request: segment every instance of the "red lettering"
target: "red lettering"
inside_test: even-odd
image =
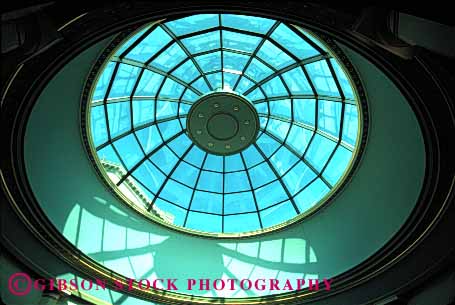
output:
[[[67,281],[64,279],[59,279],[57,280],[58,286],[58,290],[60,291],[67,290]]]
[[[177,279],[167,279],[167,290],[178,290],[178,289],[175,285],[175,281],[176,283]]]
[[[278,288],[279,281],[276,279],[270,279],[270,290],[280,290],[279,286]]]

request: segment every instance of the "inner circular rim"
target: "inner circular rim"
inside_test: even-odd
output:
[[[213,137],[219,140],[228,140],[233,138],[237,135],[239,128],[239,124],[236,118],[231,115],[227,113],[222,112],[214,115],[208,120],[206,128],[209,134]],[[229,135],[223,135],[224,131],[229,131],[220,129],[220,126],[224,124],[226,129],[233,129],[233,132],[230,132]],[[221,120],[224,121],[225,122],[221,122]]]
[[[259,116],[253,104],[243,96],[233,92],[219,91],[214,91],[203,96],[193,104],[188,113],[187,128],[188,134],[193,143],[205,151],[212,154],[228,156],[244,150],[254,142],[259,132]],[[219,120],[228,119],[228,128],[232,132],[224,132],[223,125]],[[242,124],[247,121],[248,123]]]

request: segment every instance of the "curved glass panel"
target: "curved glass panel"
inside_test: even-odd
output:
[[[260,233],[294,220],[321,204],[340,184],[356,154],[361,130],[359,104],[356,98],[356,91],[341,64],[315,36],[297,27],[274,20],[256,17],[225,14],[203,14],[145,26],[123,41],[108,59],[93,86],[88,108],[88,127],[90,145],[103,174],[119,194],[129,203],[163,223],[201,233],[214,233],[220,236],[224,233],[245,234]],[[254,107],[258,120],[258,131],[253,141],[238,153],[221,155],[197,145],[189,135],[187,123],[192,108],[200,99],[216,92],[227,92],[239,95]]]

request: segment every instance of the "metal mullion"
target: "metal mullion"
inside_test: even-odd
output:
[[[330,188],[334,187],[324,178],[326,177],[323,177],[323,173],[326,168],[330,162],[340,144],[338,143],[333,150],[330,155],[326,162],[322,168],[320,172],[320,176],[321,180],[323,180],[326,185]]]
[[[339,92],[340,96],[343,101],[345,100],[345,96],[340,84],[340,83],[332,65],[332,64],[329,58],[326,58],[326,62],[332,75],[332,77],[334,80],[337,88]]]
[[[272,171],[275,175],[277,179],[280,183],[292,204],[297,214],[297,215],[301,213],[300,212],[294,200],[287,187],[276,170],[273,166],[270,161],[266,156],[262,150],[257,144],[258,143],[254,143],[254,145],[263,158],[264,158],[271,169]]]
[[[285,143],[290,133],[291,128],[294,121],[293,104],[293,100],[294,99],[290,98],[291,102],[291,121],[285,121],[291,124],[287,132],[283,142],[279,141],[277,141],[281,143],[281,145],[280,147]],[[267,121],[265,126],[263,130],[265,131],[266,130],[268,126],[269,120],[272,115],[270,111],[270,101],[267,101],[268,113]],[[278,75],[290,97],[291,93],[289,88],[280,74]],[[266,92],[262,90],[262,87],[259,87],[260,89],[263,93],[266,98],[268,96],[264,93]]]
[[[170,36],[176,39],[181,40],[192,37],[208,33],[218,31],[216,30],[220,30],[223,28],[220,26],[215,26],[217,27],[213,27],[206,29],[200,30],[198,31],[176,36],[172,31],[171,33],[173,34]],[[167,27],[166,25],[166,30],[167,28],[170,32],[171,30]]]
[[[247,168],[245,160],[242,152],[240,152],[241,159],[245,170],[250,187],[254,202],[255,203],[256,211],[261,229],[263,229],[263,226],[261,217],[259,211],[259,207],[257,201],[256,194],[255,194],[253,186],[249,172]]]
[[[222,73],[221,71],[222,81],[222,85],[221,87],[223,90],[224,86],[224,71],[223,73],[224,66],[223,49],[223,39],[222,30],[220,30],[219,33],[220,33],[220,37],[221,59],[221,67]],[[219,21],[220,27],[222,27],[221,14],[219,14]]]
[[[158,98],[163,87],[167,79],[167,75],[166,77],[164,77],[156,93],[154,101],[154,117],[153,121],[156,122],[157,106]],[[163,137],[160,129],[157,123],[157,129],[160,136],[164,143],[164,139]]]
[[[315,128],[312,126],[301,122],[295,121],[291,121],[289,118],[273,115],[257,114],[260,116],[258,117],[264,117],[274,119],[285,122],[290,123],[303,128],[310,131],[314,132],[331,140],[334,142],[339,142],[340,138],[334,136],[330,134]],[[341,144],[342,146],[347,148],[352,151],[353,150],[343,144]]]
[[[205,153],[205,155],[203,161],[201,165],[201,169],[199,171],[198,175],[193,188],[192,189],[192,193],[191,195],[189,204],[187,209],[186,214],[183,225],[183,227],[185,227],[191,207],[194,196],[196,191],[197,185],[198,183],[203,170],[202,169],[203,168],[205,163],[208,156],[208,153]]]
[[[241,29],[224,26],[219,25],[219,26],[209,28],[186,34],[185,34],[178,36],[174,35],[177,39],[182,40],[188,38],[205,34],[219,30],[224,30],[246,35],[259,37],[263,38],[265,37],[265,38],[273,32],[269,30],[267,34],[263,34],[244,30]]]
[[[279,100],[287,99],[291,98],[296,99],[313,99],[316,97],[313,95],[287,95],[283,96],[275,96],[273,97],[256,100],[253,102],[251,103],[256,104],[263,103],[263,102]]]
[[[246,51],[233,49],[224,47],[223,46],[223,50],[227,52],[235,53],[241,55],[250,56],[253,54],[251,53]]]
[[[306,42],[317,51],[321,54],[327,54],[327,52],[320,47],[310,39],[303,33],[294,26],[295,25],[291,25],[287,27],[289,28],[296,34]]]
[[[143,63],[146,65],[148,65],[154,60],[158,57],[173,44],[175,43],[173,42],[175,41],[171,40],[148,59]]]
[[[143,184],[141,180],[137,179],[132,175],[130,175],[129,178],[126,179],[131,179],[131,177],[144,188],[149,192],[154,195],[154,192],[149,189],[145,184]],[[150,197],[149,199],[151,199]]]
[[[191,59],[189,58],[187,58],[185,59],[180,62],[175,66],[167,72],[167,74],[172,75],[172,73],[188,61]]]
[[[192,190],[195,190],[193,186],[187,184],[172,177],[169,178],[170,181],[174,181],[176,183],[184,186]],[[182,160],[180,163],[180,164],[184,164],[184,163],[188,164],[184,161],[186,160]],[[165,176],[167,175],[165,174],[164,174]],[[154,165],[156,166],[155,163]]]
[[[216,48],[204,51],[198,52],[199,53],[194,53],[193,56],[196,57],[209,54],[214,53],[221,51],[224,51],[238,54],[247,56],[251,56],[252,54],[252,53],[240,50],[233,49],[222,47],[224,48],[219,47],[221,48]]]
[[[188,89],[187,86],[182,92],[179,98],[178,97],[178,102],[177,107],[178,105],[177,111],[178,116],[180,111],[180,106],[182,102],[182,99],[184,95]],[[187,60],[191,60],[188,57],[187,59],[183,61],[175,67],[169,71],[169,73],[173,73],[179,66],[183,65],[183,63],[189,61]],[[178,120],[180,125],[182,129],[185,129],[180,119],[180,117]],[[199,91],[195,88],[192,88],[197,91]]]
[[[180,112],[181,100],[183,97],[185,93],[188,89],[184,89],[186,90],[183,90],[180,97],[179,96],[179,100],[177,106],[177,115],[181,115],[179,114]],[[178,119],[179,123],[183,131],[184,128],[185,130],[185,128],[182,123],[179,117]]]
[[[186,208],[185,208],[179,204],[178,204],[167,199],[159,197],[161,198],[158,198],[168,203],[181,209],[186,210]],[[152,208],[153,207],[150,207],[150,211]]]
[[[344,117],[345,105],[346,104],[342,103],[341,117],[340,122],[340,128],[339,135],[336,147],[334,149],[332,152],[323,168],[321,170],[321,177],[322,175],[322,174],[330,162],[339,146],[341,146],[341,139],[344,122]]]
[[[339,97],[331,96],[322,95],[318,95],[318,97],[320,100],[324,100],[343,103],[345,102]]]
[[[222,156],[222,233],[224,233],[224,219],[225,205],[224,207],[225,201],[225,156]]]
[[[299,159],[299,161],[301,161],[305,163],[316,175],[320,175],[320,172],[311,165],[304,157],[305,154],[307,149],[310,145],[310,141],[309,143],[303,154],[300,154],[293,149],[292,147],[285,143],[282,143],[280,139],[278,139],[275,135],[268,131],[261,129],[265,133],[276,141],[280,143],[281,143],[280,148],[283,147],[284,147],[287,149]],[[279,149],[279,148],[273,153],[275,154]]]
[[[187,56],[189,58],[190,58],[193,63],[198,71],[203,77],[207,84],[210,90],[214,90],[213,89],[210,83],[199,65],[192,55],[181,41],[182,38],[177,38],[175,34],[166,26],[166,25],[162,24],[160,26],[167,34],[171,36],[171,37],[179,46],[184,52]]]
[[[267,39],[271,34],[279,25],[281,22],[278,21],[274,23],[265,36],[264,35],[262,39],[259,43],[254,51],[251,55],[244,67],[241,74],[237,80],[234,86],[233,87],[234,92],[239,83],[242,76],[243,75],[244,75],[249,65],[255,56],[266,41]]]
[[[134,165],[127,173],[124,178],[121,179],[117,184],[117,186],[121,184],[127,177],[143,163],[151,156],[160,149],[165,146],[172,141],[181,135],[185,133],[185,130],[182,130],[173,136],[162,143],[160,144],[143,158]]]
[[[255,213],[259,215],[259,213],[254,211],[252,212],[245,212],[231,213],[224,215],[227,216],[231,216],[242,215],[249,214],[253,214]],[[261,229],[263,229],[262,226]],[[261,221],[262,223],[262,220]]]
[[[128,135],[132,132],[138,131],[143,129],[154,125],[157,124],[173,120],[182,118],[187,117],[187,114],[183,115],[166,118],[164,118],[144,124],[133,128],[133,130],[129,130],[123,133],[118,135],[110,140],[96,147],[96,151],[97,151],[118,140]]]
[[[128,65],[137,67],[151,71],[156,73],[164,77],[164,79],[170,78],[170,79],[191,90],[199,95],[203,94],[200,91],[195,88],[192,87],[185,82],[181,80],[175,76],[167,72],[161,70],[157,68],[149,66],[143,63],[134,60],[126,59],[113,58],[112,61],[116,62],[120,62]]]
[[[106,101],[108,97],[118,70],[120,64],[117,62],[115,66],[105,94],[103,101],[104,108],[105,114],[106,126],[108,137],[108,141],[110,141],[111,140],[110,127],[108,116],[108,112],[107,105]]]
[[[270,209],[283,203],[287,201],[287,199],[283,199],[285,200],[282,200],[267,207],[260,210],[260,212],[262,212],[266,210]],[[275,179],[274,183],[276,181]]]
[[[141,42],[142,42],[144,38],[145,38],[153,31],[158,27],[158,22],[154,23],[156,24],[151,25],[149,29],[147,30],[135,41],[123,52],[118,56],[121,58],[123,58]]]
[[[317,132],[314,132],[301,158],[304,163],[311,169],[316,173],[318,173],[316,178],[320,178],[330,189],[331,187],[331,186],[329,182],[323,177],[321,173],[312,166],[309,161],[306,160],[306,155],[315,137],[316,133]]]
[[[317,100],[318,96],[318,93],[308,72],[306,69],[305,65],[302,65],[300,66],[306,78],[308,83],[309,83],[314,96]]]
[[[147,208],[147,211],[150,211],[154,204],[157,199],[164,188],[166,184],[170,178],[181,162],[182,159],[187,155],[194,145],[193,142],[182,155],[178,160],[169,173],[169,174],[166,175],[165,179],[158,190],[154,197],[152,201]]]
[[[131,131],[135,130],[134,129],[133,118],[133,97],[136,91],[141,78],[144,72],[144,70],[142,67],[141,70],[138,75],[135,81],[135,83],[131,92],[129,99],[130,111],[130,115]]]
[[[300,190],[297,192],[296,193],[294,196],[295,197],[297,196],[306,189],[312,184],[319,178],[321,177],[317,176],[315,177],[306,185]]]
[[[227,26],[223,26],[222,29],[224,30],[233,32],[246,35],[264,38],[269,38],[272,33],[281,22],[277,21],[279,23],[275,28],[275,24],[264,34],[240,29]]]
[[[264,61],[258,57],[254,57],[261,60],[263,64],[265,64],[274,70],[274,73],[273,73],[260,81],[254,86],[245,91],[244,95],[248,95],[250,92],[274,78],[293,69],[304,65],[322,60],[326,58],[326,56],[318,55],[313,57],[293,63],[283,68],[277,70]]]
[[[302,60],[299,58],[291,52],[285,48],[279,43],[277,41],[270,37],[268,37],[268,40],[274,45],[278,48],[284,53],[294,60],[295,62],[299,62]]]
[[[284,142],[285,144],[290,133],[292,126],[294,122],[294,117],[293,104],[293,100],[292,97],[290,100],[291,104],[291,119],[289,128],[285,137],[282,143],[284,146]],[[288,93],[288,95],[291,95],[291,92],[288,86],[282,76],[283,75],[278,75],[278,76],[283,84],[285,88]]]
[[[265,100],[267,104],[267,116],[268,114],[267,120],[264,127],[264,130],[267,129],[269,122],[269,118],[271,114],[270,107],[270,101],[267,96],[266,92],[261,88],[263,87],[259,87],[259,88],[263,94],[265,98]],[[260,128],[260,123],[258,127]]]
[[[276,68],[261,58],[256,55],[258,54],[256,54],[252,57],[258,61],[273,71],[272,75],[273,74],[276,73],[276,72],[281,69],[278,69]]]
[[[119,97],[121,98],[116,98],[110,99],[106,101],[106,104],[113,104],[121,102],[129,101],[129,97]],[[134,96],[132,97],[133,101],[147,100],[154,99],[155,99],[156,96]],[[180,100],[176,98],[160,97],[160,100],[173,102],[177,102]],[[96,102],[91,104],[91,107],[99,106],[103,104],[103,103],[102,99],[100,102]],[[182,103],[191,105],[194,103],[188,101],[182,100]]]
[[[117,149],[113,143],[112,144],[111,146],[114,151],[114,152],[117,156],[117,157],[125,170],[127,170],[128,170],[126,165],[123,161]],[[119,180],[122,180],[123,179],[122,183],[124,180],[123,177]],[[117,185],[118,187],[121,183],[117,183]],[[128,172],[128,171],[127,172],[124,177],[127,176]]]
[[[192,54],[193,57],[196,57],[209,54],[218,52],[222,50],[221,48],[215,48],[213,49],[207,50]]]

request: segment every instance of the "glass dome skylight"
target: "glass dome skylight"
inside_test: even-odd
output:
[[[99,170],[117,194],[132,206],[160,222],[185,231],[222,236],[226,233],[251,234],[267,231],[298,219],[321,204],[339,186],[355,157],[361,132],[360,109],[355,90],[340,63],[320,40],[301,28],[278,21],[259,17],[225,14],[200,14],[172,21],[154,23],[143,27],[124,40],[107,59],[93,84],[87,107],[87,137]]]

